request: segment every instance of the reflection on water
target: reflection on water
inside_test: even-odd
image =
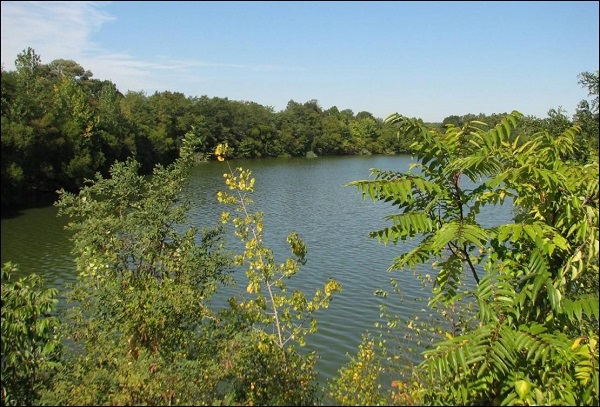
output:
[[[411,248],[411,242],[385,246],[368,237],[369,232],[387,226],[383,216],[393,213],[393,208],[386,204],[364,200],[354,187],[343,187],[350,181],[369,178],[371,169],[407,171],[410,161],[409,156],[355,156],[302,159],[241,160],[229,162],[233,168],[240,166],[251,170],[256,181],[251,210],[265,213],[264,243],[272,249],[278,263],[291,254],[286,242],[287,235],[295,230],[308,246],[307,262],[289,284],[304,290],[310,295],[333,277],[343,285],[343,291],[335,296],[331,306],[317,314],[319,332],[307,338],[307,348],[319,352],[318,369],[323,379],[331,378],[348,359],[346,354],[355,355],[362,333],[375,331],[374,323],[379,320],[379,306],[385,302],[393,313],[407,319],[427,303],[416,299],[428,295],[411,271],[389,273],[387,269],[395,256]],[[48,285],[64,292],[65,283],[74,282],[75,274],[69,239],[64,227],[68,220],[56,217],[56,207],[23,210],[22,216],[2,220],[2,262],[11,261],[18,264],[23,273],[36,272],[43,275]],[[216,201],[216,191],[225,189],[222,174],[228,170],[226,162],[211,162],[198,164],[192,171],[187,191],[193,203],[189,216],[189,223],[200,228],[218,225],[220,212],[228,208]],[[402,302],[395,295],[383,300],[373,294],[376,289],[392,290],[388,280],[393,277],[397,279],[404,297]],[[507,211],[490,210],[480,215],[487,220],[506,221]],[[240,247],[232,233],[227,238],[230,248]],[[243,281],[244,273],[238,273],[239,282]]]

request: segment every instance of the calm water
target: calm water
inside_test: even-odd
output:
[[[318,332],[307,339],[309,349],[318,351],[320,357],[317,366],[323,380],[330,378],[348,361],[347,353],[354,355],[365,331],[375,331],[374,323],[379,320],[379,305],[385,302],[395,314],[407,318],[426,304],[415,299],[427,295],[419,281],[410,271],[389,273],[387,269],[395,256],[411,248],[410,243],[385,246],[368,237],[368,232],[388,226],[383,217],[394,212],[390,205],[363,200],[356,188],[343,186],[351,181],[369,178],[371,168],[407,171],[411,160],[409,156],[353,156],[301,159],[238,160],[229,162],[232,167],[240,166],[251,170],[256,181],[251,210],[263,212],[265,216],[264,242],[273,249],[277,262],[291,255],[285,239],[291,231],[297,232],[308,246],[307,263],[292,280],[295,287],[306,290],[309,297],[331,277],[342,283],[343,291],[337,294],[329,308],[318,313]],[[76,281],[68,233],[62,230],[68,219],[56,217],[57,211],[53,206],[22,211],[18,216],[2,220],[2,263],[11,260],[25,273],[34,272],[44,275],[47,285],[64,291],[65,284]],[[217,225],[222,210],[229,209],[216,201],[216,191],[225,189],[222,174],[227,171],[227,164],[222,162],[200,163],[193,169],[187,191],[194,202],[189,217],[190,224],[199,227]],[[391,290],[389,281],[392,277],[399,280],[404,302],[392,296],[385,300],[372,294],[377,289]],[[492,210],[483,215],[488,222],[507,222],[506,210]],[[228,239],[232,248],[238,247],[232,234]]]

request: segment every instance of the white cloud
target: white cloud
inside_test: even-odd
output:
[[[42,59],[42,63],[48,63],[56,59],[69,59],[73,60],[92,72],[95,78],[111,80],[120,88],[137,90],[165,88],[156,74],[157,71],[177,72],[190,67],[195,64],[169,61],[165,63],[138,60],[126,53],[117,53],[106,50],[91,40],[92,34],[100,29],[106,23],[116,19],[102,10],[109,2],[60,2],[29,2],[1,1],[1,56],[4,69],[15,70],[14,61],[19,53],[30,46]]]
[[[93,34],[102,29],[105,24],[117,18],[104,11],[109,2],[77,1],[32,1],[28,2],[16,1],[1,1],[1,62],[6,70],[15,70],[14,61],[19,53],[31,46],[41,58],[43,63],[47,64],[56,59],[71,59],[92,72],[95,78],[114,82],[121,91],[134,90],[157,91],[181,89],[182,84],[202,83],[207,81],[200,71],[205,68],[223,68],[249,72],[302,71],[303,69],[270,65],[253,65],[230,63],[217,63],[174,59],[168,55],[147,57],[140,59],[125,52],[117,52],[106,49],[92,40]]]
[[[98,2],[27,2],[1,1],[1,53],[2,63],[6,69],[14,69],[14,61],[17,55],[28,47],[33,48],[42,58],[42,63],[48,63],[55,59],[72,59],[78,62],[84,55],[99,51],[98,47],[90,41],[91,34],[101,28],[104,23],[113,20],[111,16],[101,10],[103,4]]]

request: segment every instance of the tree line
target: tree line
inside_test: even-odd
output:
[[[2,66],[1,79],[1,203],[3,208],[19,206],[45,195],[52,201],[61,187],[74,192],[97,172],[107,175],[110,167],[114,162],[133,157],[140,163],[142,172],[150,173],[155,164],[171,164],[176,158],[184,135],[191,130],[201,139],[198,151],[200,158],[210,159],[210,154],[219,143],[227,143],[233,158],[295,157],[308,155],[382,154],[410,153],[411,140],[385,121],[364,110],[356,114],[350,109],[340,110],[335,106],[323,110],[316,99],[301,103],[291,99],[284,110],[275,113],[274,108],[247,101],[236,101],[221,97],[187,96],[178,92],[156,92],[152,95],[131,91],[122,94],[112,81],[94,79],[91,72],[72,60],[58,59],[45,64],[32,48],[27,48],[16,57],[14,71],[6,71]],[[563,108],[552,109],[545,119],[528,116],[521,130],[526,136],[547,128],[562,130],[575,123],[584,128],[578,140],[580,153],[585,156],[598,147],[597,104],[582,101],[572,119],[567,117]],[[504,114],[448,116],[442,123],[428,124],[443,131],[449,123],[457,125],[468,120],[480,120],[492,126],[498,123]],[[594,82],[597,96],[597,73],[583,73],[579,83],[588,86],[592,95]]]
[[[397,137],[394,129],[368,112],[354,113],[348,109],[340,111],[335,107],[324,110],[315,99],[302,103],[290,100],[285,110],[275,113],[273,108],[246,101],[236,101],[218,97],[187,97],[182,93],[166,91],[151,95],[132,91],[122,94],[111,80],[92,79],[92,74],[74,61],[59,59],[44,65],[33,49],[29,48],[16,56],[16,71],[2,71],[2,205],[7,206],[23,203],[24,198],[37,192],[54,192],[63,187],[72,191],[82,186],[84,179],[93,177],[98,171],[106,175],[113,162],[133,157],[141,164],[143,172],[149,173],[156,164],[169,164],[177,157],[182,138],[190,129],[201,139],[199,153],[209,156],[218,143],[228,143],[233,157],[246,158],[304,156],[310,152],[320,155],[406,152],[410,143]]]

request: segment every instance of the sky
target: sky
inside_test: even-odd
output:
[[[1,1],[1,62],[4,70],[12,71],[18,54],[31,47],[46,65],[56,59],[72,60],[93,73],[93,78],[112,81],[121,92],[142,91],[149,95],[163,91],[179,92],[189,97],[207,96],[254,102],[281,112],[291,100],[301,103],[316,99],[322,108],[350,109],[355,113],[366,111],[382,119],[394,113],[438,123],[450,115],[506,113],[514,110],[544,119],[550,109],[563,109],[571,117],[581,99],[589,99],[587,90],[578,83],[578,74],[599,70],[599,1],[434,2],[420,1],[256,1],[127,1],[103,2]]]

